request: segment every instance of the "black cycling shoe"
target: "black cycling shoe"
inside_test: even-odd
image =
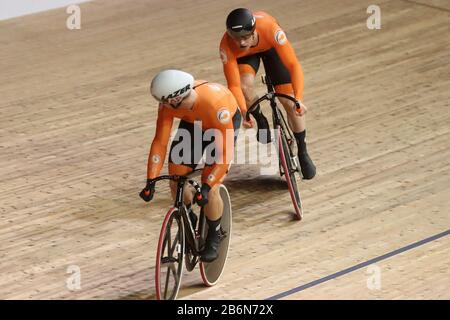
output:
[[[302,174],[304,179],[309,180],[313,178],[316,174],[316,168],[313,162],[307,153],[299,153],[298,156]]]
[[[271,134],[268,121],[267,119],[262,113],[259,106],[256,109],[251,112],[251,114],[255,119],[256,120],[258,129],[257,130],[257,138],[258,142],[265,144],[272,142],[271,138]]]
[[[201,260],[202,262],[206,262],[208,263],[214,261],[218,256],[218,251],[220,243],[221,237],[222,239],[220,227],[219,225],[219,230],[208,230],[208,234],[206,239],[205,246],[202,252],[201,253]]]

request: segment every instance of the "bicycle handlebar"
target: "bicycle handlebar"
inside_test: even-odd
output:
[[[202,194],[201,190],[201,186],[194,180],[186,176],[174,175],[163,175],[150,180],[148,181],[155,184],[156,184],[156,182],[164,180],[179,181],[187,181],[195,190],[196,191],[195,198],[197,201],[201,201],[203,197]]]
[[[294,102],[296,110],[300,110],[300,103],[293,97],[289,95],[281,93],[272,92],[268,92],[253,103],[248,109],[246,115],[246,121],[250,121],[250,112],[258,106],[260,102],[264,101],[265,100],[272,100],[276,97],[286,98],[287,99],[293,102]]]
[[[186,176],[174,175],[164,175],[160,176],[150,180],[151,183],[155,183],[162,180],[183,181],[183,180],[186,181],[187,180],[189,184],[190,184],[195,188],[197,192],[200,192],[201,188],[199,184],[194,180]]]

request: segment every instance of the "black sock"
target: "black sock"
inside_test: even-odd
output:
[[[298,147],[298,153],[301,154],[306,154],[307,152],[305,137],[306,137],[306,128],[304,131],[296,133],[293,133],[296,139]]]
[[[213,231],[217,232],[219,231],[221,218],[218,219],[214,221],[210,220],[206,217],[206,219],[208,226],[208,233]]]

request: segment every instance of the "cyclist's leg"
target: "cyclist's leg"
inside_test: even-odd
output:
[[[222,183],[223,177],[218,184],[214,185],[211,189],[208,194],[208,203],[204,207],[204,212],[206,217],[206,221],[208,225],[208,231],[205,243],[205,245],[203,252],[202,250],[201,259],[204,262],[211,262],[215,260],[218,256],[218,250],[220,242],[221,233],[220,228],[220,224],[223,211],[223,202],[219,192],[220,184]],[[202,180],[204,181],[211,174],[212,170],[212,166],[205,166],[202,173]]]
[[[212,187],[208,194],[208,203],[204,207],[205,216],[210,220],[215,220],[220,219],[223,209],[223,203],[221,198],[219,194],[219,189],[220,183],[219,183]],[[209,175],[211,174],[212,170],[212,166],[205,166],[202,173],[202,180],[206,180]]]
[[[201,255],[201,260],[204,262],[213,262],[218,256],[218,252],[220,241],[222,237],[221,226],[221,219],[224,206],[222,198],[220,195],[220,186],[225,178],[225,174],[219,180],[211,189],[208,194],[208,203],[203,208],[208,228],[208,232],[206,237],[205,246]],[[202,181],[210,181],[214,179],[214,168],[213,166],[216,162],[215,142],[207,142],[205,146],[205,166],[202,172]],[[241,121],[241,115],[238,107],[233,117],[234,140],[236,143],[236,140]],[[226,103],[227,104],[231,105],[236,102],[234,98]],[[211,145],[213,148],[209,149]]]
[[[192,207],[194,196],[196,191],[194,187],[189,184],[185,184],[183,192],[183,201],[185,205],[190,219],[193,227],[195,229],[197,224],[198,218],[194,212]],[[169,163],[169,175],[178,175],[183,176],[187,175],[193,171],[193,168],[188,166]],[[170,180],[169,184],[170,184],[172,199],[175,199],[177,190],[177,182]]]
[[[246,102],[248,108],[258,97],[255,92],[254,88],[254,84],[255,76],[259,68],[260,64],[260,57],[257,53],[253,55],[247,56],[237,59],[240,74],[241,84],[241,88],[243,92]],[[251,113],[257,122],[258,127],[257,138],[258,142],[266,143],[270,142],[270,135],[265,132],[260,130],[269,130],[268,122],[266,118],[261,112],[259,105],[255,110]]]
[[[281,103],[286,111],[287,115],[288,124],[295,136],[298,148],[298,156],[301,168],[302,174],[305,179],[311,179],[315,176],[316,170],[315,166],[308,154],[306,146],[306,122],[305,115],[299,117],[295,112],[295,106],[293,102],[287,99],[279,98],[280,103]],[[294,93],[289,72],[282,62],[275,49],[271,49],[264,55],[263,60],[265,70],[271,80],[276,92],[283,93],[294,97]]]
[[[289,70],[285,67],[275,49],[273,48],[264,53],[263,62],[266,72],[275,88],[276,92],[294,96],[294,93],[291,81]],[[305,130],[306,125],[304,116],[300,117],[296,116],[294,112],[294,103],[290,100],[282,98],[278,98],[280,102],[286,110],[288,117],[288,123],[291,129],[295,133],[300,132]]]
[[[255,76],[259,68],[260,62],[260,58],[257,54],[243,57],[237,59],[239,71],[240,72],[241,88],[243,92],[246,102],[247,106],[257,99],[254,88],[254,84]]]
[[[316,173],[316,168],[312,160],[309,155],[307,150],[306,139],[306,122],[305,115],[299,117],[295,112],[295,107],[293,102],[287,99],[281,98],[279,99],[287,113],[288,123],[292,131],[297,143],[298,151],[298,157],[301,169],[302,174],[304,179],[313,179]],[[293,89],[291,84],[285,84],[276,86],[275,91],[293,96]]]

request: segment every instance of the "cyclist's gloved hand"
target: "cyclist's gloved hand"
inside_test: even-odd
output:
[[[295,104],[295,111],[298,116],[302,116],[307,113],[307,108],[304,104],[299,101],[298,100]]]
[[[203,206],[207,204],[208,202],[208,194],[211,189],[211,188],[208,184],[204,183],[201,188],[201,192],[196,194],[195,197],[195,199],[197,203],[199,206]]]
[[[148,202],[152,200],[155,192],[155,184],[151,179],[147,179],[147,183],[145,188],[141,191],[139,195],[144,201]]]

